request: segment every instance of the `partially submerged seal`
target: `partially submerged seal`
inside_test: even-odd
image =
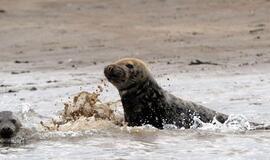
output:
[[[12,139],[10,138],[15,137],[20,130],[22,126],[22,125],[18,118],[16,116],[15,117],[11,111],[1,111],[0,114],[0,138],[7,140]]]
[[[145,63],[139,59],[131,58],[126,58],[118,61],[105,67],[104,73],[109,82],[111,82],[118,90],[121,97],[122,104],[124,109],[124,117],[129,126],[140,126],[145,124],[149,124],[161,129],[163,128],[165,124],[172,124],[180,128],[190,128],[194,123],[194,117],[198,118],[202,121],[206,123],[212,122],[214,118],[223,124],[227,120],[228,116],[192,102],[181,100],[183,99],[178,98],[164,90],[158,85],[156,81],[152,76]]]

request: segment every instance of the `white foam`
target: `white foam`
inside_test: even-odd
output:
[[[218,121],[214,118],[212,122],[213,123],[205,123],[200,120],[200,119],[195,117],[194,120],[195,121],[193,126],[190,128],[196,128],[200,130],[212,131],[219,132],[232,132],[236,133],[245,132],[252,129],[250,124],[246,117],[242,115],[237,115],[231,114],[233,115],[229,115],[228,119],[223,124]]]

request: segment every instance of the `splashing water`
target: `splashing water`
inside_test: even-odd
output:
[[[245,116],[241,115],[239,115],[231,114],[225,122],[226,123],[221,123],[217,120],[214,118],[212,122],[213,123],[205,123],[201,121],[198,117],[194,117],[194,124],[191,128],[195,129],[212,131],[219,132],[230,132],[239,133],[248,131],[253,129],[250,123]]]
[[[154,134],[159,130],[150,125],[147,125],[135,127],[130,127],[125,124],[123,120],[123,110],[121,110],[121,102],[102,103],[98,98],[99,94],[95,93],[81,92],[75,95],[72,102],[65,103],[64,109],[59,116],[47,122],[43,122],[44,117],[38,114],[34,111],[29,103],[21,103],[21,110],[18,114],[25,127],[30,128],[30,132],[27,128],[25,133],[21,134],[10,141],[13,143],[23,143],[31,137],[36,139],[43,140],[68,138],[77,137],[87,137],[95,135],[104,135],[106,131],[110,130],[110,131],[114,130],[131,134]],[[190,128],[204,131],[213,131],[217,133],[242,133],[253,129],[245,116],[241,115],[229,115],[228,120],[223,124],[215,119],[210,123],[203,123],[198,117],[194,117],[194,125]],[[173,130],[178,131],[185,130],[181,128],[177,128],[175,125],[165,124],[163,129],[166,131]],[[40,121],[42,125],[37,125]],[[26,137],[21,135],[28,135]],[[31,132],[32,136],[29,136]]]
[[[59,117],[55,118],[48,122],[41,121],[41,125],[42,137],[57,137],[58,134],[60,138],[61,137],[74,137],[78,136],[87,135],[88,131],[104,130],[114,128],[120,128],[121,131],[125,130],[129,133],[134,132],[147,131],[151,130],[152,131],[157,129],[152,126],[147,125],[136,127],[129,127],[124,123],[123,118],[123,110],[120,110],[122,104],[118,102],[102,103],[98,98],[100,94],[98,93],[91,93],[83,91],[74,96],[73,101],[66,103],[63,111],[61,112]],[[194,123],[191,129],[195,129],[207,131],[222,132],[227,132],[240,133],[248,131],[254,129],[249,122],[245,116],[241,115],[233,115],[233,114],[228,117],[227,121],[223,124],[214,118],[212,123],[205,123],[201,121],[198,117],[194,117]],[[23,119],[28,120],[34,117],[39,117],[36,119],[40,120],[42,118],[32,110],[29,104],[24,104],[22,110],[22,115]],[[164,124],[164,130],[183,130],[182,128],[178,129],[175,125],[169,124]],[[91,131],[89,135],[94,134]],[[47,130],[48,135],[45,134]]]
[[[65,107],[63,112],[60,115],[57,120],[55,119],[47,123],[41,122],[41,124],[46,130],[53,131],[77,131],[88,130],[93,129],[110,127],[115,124],[120,126],[124,125],[123,119],[123,115],[119,114],[117,111],[117,107],[116,103],[102,103],[98,98],[99,94],[95,93],[81,92],[74,97],[72,102],[65,103]]]
[[[57,157],[61,159],[60,155],[68,159],[72,159],[79,158],[75,155],[85,155],[84,158],[108,159],[106,157],[126,157],[126,159],[158,159],[164,159],[169,152],[172,157],[189,157],[190,153],[194,152],[199,153],[203,152],[206,146],[208,152],[216,148],[210,145],[218,145],[222,140],[222,145],[219,150],[211,151],[217,154],[223,154],[223,150],[227,151],[224,155],[233,153],[244,152],[240,147],[240,149],[235,146],[236,150],[232,151],[226,146],[232,147],[234,143],[230,144],[224,143],[234,138],[238,142],[244,142],[248,140],[242,140],[241,137],[229,136],[225,134],[238,133],[242,133],[252,129],[250,124],[243,115],[230,115],[227,121],[223,124],[214,119],[212,123],[204,123],[197,117],[194,118],[194,125],[191,130],[180,129],[173,125],[168,124],[164,126],[164,130],[159,130],[151,125],[147,125],[135,127],[129,127],[124,124],[120,124],[115,123],[116,117],[123,117],[123,110],[121,110],[121,103],[103,103],[98,100],[90,106],[89,99],[90,93],[83,92],[75,96],[77,101],[69,102],[59,116],[49,121],[43,123],[43,125],[33,125],[33,123],[43,121],[48,118],[40,115],[32,108],[31,104],[22,104],[22,109],[18,114],[20,118],[26,126],[31,128],[31,131],[36,130],[29,141],[26,146],[31,146],[24,148],[23,146],[18,149],[0,148],[0,158],[6,159],[12,155],[14,159],[27,159],[27,155],[20,158],[19,153],[25,153],[24,155],[31,154],[39,154],[48,156],[53,159]],[[12,141],[16,144],[25,144],[26,138],[18,138]],[[103,107],[110,111],[105,113]],[[252,137],[247,141],[252,143]],[[36,146],[46,146],[37,149]],[[43,153],[43,151],[50,151],[50,153]],[[177,152],[173,152],[170,150],[177,150]],[[197,158],[201,157],[197,154]],[[35,151],[38,153],[31,153]],[[69,153],[73,153],[71,156]]]

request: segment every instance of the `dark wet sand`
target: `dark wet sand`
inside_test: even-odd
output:
[[[69,69],[105,63],[124,57],[137,57],[151,63],[178,64],[179,71],[187,66],[191,60],[199,59],[224,65],[219,69],[240,67],[239,71],[245,68],[266,69],[270,63],[270,9],[270,0],[241,0],[235,1],[225,0],[207,0],[203,1],[197,0],[127,0],[101,0],[29,0],[25,1],[15,0],[0,0],[0,67],[3,72],[41,70]],[[14,63],[15,60],[30,62],[28,63]],[[218,67],[209,65],[208,69]]]

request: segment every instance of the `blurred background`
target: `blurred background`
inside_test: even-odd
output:
[[[193,59],[200,58],[219,60],[223,63],[227,63],[226,59],[231,58],[240,57],[237,55],[243,55],[269,54],[269,47],[270,34],[269,30],[270,21],[269,17],[270,13],[270,2],[267,0],[205,0],[203,1],[197,0],[80,0],[1,0],[0,5],[0,63],[5,65],[1,71],[5,71],[6,67],[11,65],[6,63],[17,60],[30,61],[32,68],[52,68],[56,69],[65,67],[66,62],[71,60],[79,66],[89,65],[113,60],[129,56],[150,60],[155,57],[166,57],[175,59],[176,56],[181,56],[181,62],[185,62]]]
[[[160,131],[148,126],[138,127],[121,127],[111,124],[108,120],[106,124],[93,122],[94,129],[86,132],[42,132],[40,141],[15,148],[0,148],[0,159],[93,159],[208,159],[260,159],[270,159],[270,131],[250,131],[245,128],[248,121],[260,122],[270,124],[270,93],[270,0],[0,0],[0,110],[10,110],[19,115],[25,126],[38,131],[43,131],[39,121],[47,121],[59,116],[64,107],[64,103],[72,101],[72,97],[82,91],[94,92],[97,90],[101,92],[100,98],[101,102],[113,102],[118,101],[118,109],[122,109],[118,92],[111,84],[107,82],[103,74],[104,66],[118,59],[126,57],[134,57],[139,58],[146,62],[151,70],[154,77],[164,89],[181,98],[192,101],[223,113],[230,115],[241,115],[235,117],[236,126],[204,124],[202,128],[197,130],[179,130],[171,128]],[[84,124],[76,126],[85,131]]]

